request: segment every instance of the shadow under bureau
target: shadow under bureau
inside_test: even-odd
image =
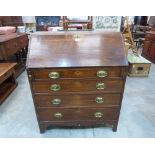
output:
[[[125,55],[123,39],[121,33],[117,32],[100,33],[91,31],[93,32],[59,32],[51,33],[39,32],[32,35],[30,40],[27,64],[27,71],[35,108],[36,114],[40,129],[41,134],[46,130],[48,126],[92,126],[105,124],[109,124],[113,126],[113,131],[116,131],[120,112],[126,78],[128,63]]]

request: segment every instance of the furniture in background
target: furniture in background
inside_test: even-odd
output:
[[[22,16],[0,16],[0,20],[1,26],[15,26],[15,27],[19,26],[23,26],[24,25],[22,20]]]
[[[134,25],[134,29],[133,27],[132,33],[134,40],[136,43],[137,48],[142,47],[143,47],[144,42],[145,40],[145,36],[147,31],[151,31],[152,28],[155,27],[155,18],[154,16],[150,16],[148,20],[148,16],[135,16]]]
[[[134,25],[138,25],[145,26],[147,25],[148,16],[135,16],[134,19]]]
[[[61,16],[35,16],[36,20],[36,30],[39,31],[47,31],[48,30],[48,26],[49,27],[59,26],[59,22],[61,18]]]
[[[127,70],[128,65],[124,49],[124,41],[121,33],[115,32],[100,33],[88,31],[83,32],[77,31],[73,32],[67,31],[69,32],[63,32],[50,34],[42,32],[32,35],[30,39],[29,55],[27,61],[27,71],[37,117],[41,134],[45,131],[47,127],[52,126],[91,126],[109,124],[113,127],[113,131],[117,130],[118,121],[120,112],[126,78]]]
[[[16,81],[14,68],[16,64],[14,63],[0,63],[0,106],[2,103],[9,95],[17,86],[17,82]]]
[[[155,31],[149,31],[151,32],[146,32],[145,38],[143,51],[142,52],[142,56],[143,56],[147,59],[151,61],[153,63],[155,63]]]
[[[15,62],[18,64],[15,67],[16,76],[17,76],[25,70],[25,65],[27,53],[28,39],[28,37],[26,33],[11,33],[13,34],[4,35],[0,35],[0,63],[9,62]]]
[[[92,23],[93,17],[91,16],[87,16],[87,18],[85,19],[80,19],[80,17],[76,19],[77,18],[73,19],[75,18],[70,18],[67,16],[63,16],[63,28],[64,30],[81,29],[88,30],[92,30]]]

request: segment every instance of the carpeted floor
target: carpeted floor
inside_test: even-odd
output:
[[[124,96],[122,106],[118,127],[118,132],[112,132],[111,128],[105,127],[90,128],[70,129],[60,128],[55,128],[48,130],[43,134],[40,134],[35,113],[32,99],[29,85],[26,72],[23,73],[18,79],[18,86],[15,90],[5,101],[0,107],[0,137],[57,137],[61,138],[66,137],[110,137],[155,137],[155,65],[152,64],[150,73],[148,78],[127,78]]]

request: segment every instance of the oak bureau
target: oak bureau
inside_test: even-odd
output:
[[[56,32],[52,33],[46,32],[37,32],[32,35],[30,40],[27,63],[27,71],[28,75],[37,117],[41,134],[50,126],[93,126],[97,125],[108,124],[112,126],[114,131],[116,131],[120,112],[126,78],[126,76],[128,65],[124,49],[124,42],[121,33],[117,32],[99,32],[92,31],[88,32]]]

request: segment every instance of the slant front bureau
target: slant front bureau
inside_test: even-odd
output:
[[[38,122],[39,124],[41,134],[50,126],[93,126],[97,125],[108,124],[112,126],[114,131],[116,131],[118,122],[123,95],[128,64],[125,56],[123,39],[121,33],[115,32],[111,33],[85,32],[61,32],[49,33],[45,32],[39,33],[39,32],[32,35],[30,40],[28,57],[27,62],[27,71],[31,88],[34,103]]]

